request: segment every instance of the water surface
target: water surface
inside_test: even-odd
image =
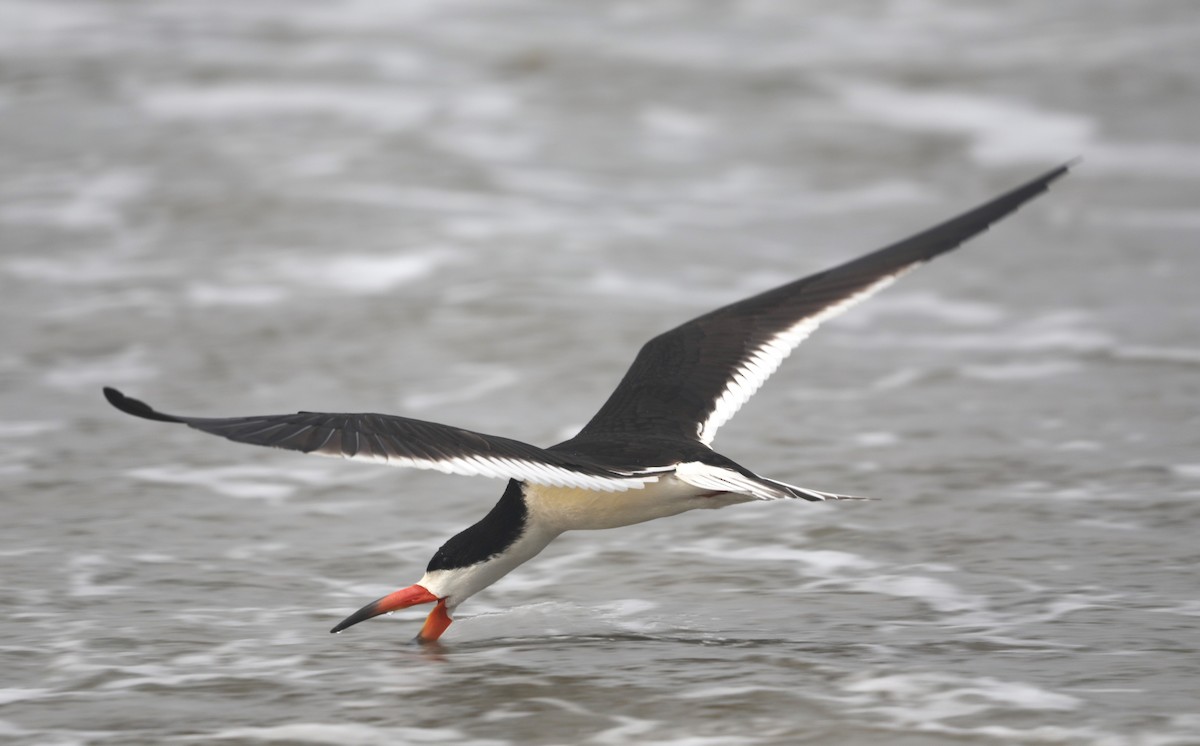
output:
[[[1,740],[11,744],[260,743],[653,744],[1082,744],[1162,746],[1200,743],[1197,525],[1200,520],[1200,138],[1200,22],[1189,3],[915,1],[774,3],[337,2],[153,3],[0,1],[0,480]],[[440,542],[486,512],[504,484],[253,449],[119,415],[99,395],[111,384],[173,412],[219,415],[312,410],[396,412],[546,444],[568,437],[605,398],[644,339],[696,314],[899,238],[1076,155],[1085,158],[1077,173],[966,249],[919,271],[819,332],[721,433],[715,446],[754,469],[791,483],[881,498],[861,505],[756,504],[561,539],[536,560],[469,602],[437,651],[409,647],[421,612],[395,614],[333,637],[326,630],[362,603],[416,579]]]

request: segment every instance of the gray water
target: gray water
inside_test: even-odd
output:
[[[0,569],[0,742],[16,744],[306,743],[329,744],[1086,744],[1148,746],[1200,743],[1200,339],[1200,14],[1188,0],[686,2],[283,2],[0,1]],[[328,628],[365,602],[417,579],[434,549],[489,508],[503,483],[315,458],[246,446],[121,415],[102,402],[100,386],[113,385],[171,411],[209,416],[313,410],[395,412],[547,444],[571,434],[604,399],[644,339],[700,312],[904,236],[1076,155],[1084,162],[1052,191],[968,247],[920,270],[818,332],[718,436],[716,447],[754,469],[787,482],[881,498],[861,504],[760,503],[613,530],[572,534],[466,605],[438,651],[408,646],[425,612],[399,613],[329,636]]]

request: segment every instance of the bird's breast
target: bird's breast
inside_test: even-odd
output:
[[[615,528],[678,514],[692,509],[710,507],[722,507],[726,502],[708,497],[700,490],[679,480],[672,475],[665,475],[656,482],[648,483],[642,488],[616,492],[550,486],[525,483],[524,496],[530,519],[543,526],[559,531]]]

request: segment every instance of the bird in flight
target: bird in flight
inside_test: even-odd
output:
[[[647,341],[607,401],[575,437],[548,448],[432,422],[385,414],[300,412],[293,414],[231,417],[195,417],[166,414],[106,386],[105,398],[120,411],[146,419],[181,424],[238,442],[335,457],[509,480],[500,500],[481,520],[451,538],[434,555],[419,581],[365,605],[331,629],[334,633],[378,615],[420,604],[435,604],[416,639],[433,643],[448,629],[456,607],[536,555],[564,531],[621,527],[701,508],[713,509],[755,500],[800,499],[815,501],[846,499],[850,496],[801,487],[761,476],[710,448],[714,436],[797,346],[823,322],[885,287],[911,269],[962,244],[1048,189],[1071,166],[1067,163],[939,225],[845,263],[708,312]]]

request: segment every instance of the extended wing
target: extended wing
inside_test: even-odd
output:
[[[108,386],[103,391],[110,404],[128,414],[152,420],[178,423],[238,442],[293,450],[314,454],[453,473],[522,480],[541,484],[618,491],[639,488],[655,480],[662,469],[622,470],[591,463],[576,455],[553,452],[515,440],[483,434],[432,422],[380,414],[344,414],[301,412],[293,414],[218,418],[185,417],[163,413]]]
[[[579,437],[636,432],[694,439],[706,444],[768,378],[792,350],[823,322],[893,282],[899,275],[932,258],[955,248],[1041,193],[1068,170],[1069,163],[1052,170],[976,208],[911,237],[831,269],[804,278],[707,313],[646,342],[615,391],[581,432]]]

